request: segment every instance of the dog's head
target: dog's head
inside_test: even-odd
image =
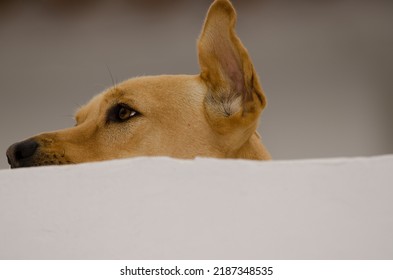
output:
[[[230,2],[226,0],[216,0],[209,9],[198,43],[198,50],[201,73],[196,75],[151,76],[134,78],[121,83],[95,97],[75,114],[76,123],[75,127],[39,135],[13,145],[6,152],[11,167],[20,167],[75,163],[141,156],[168,156],[180,158],[193,158],[197,156],[231,158],[268,159],[269,155],[261,143],[256,131],[259,115],[267,103],[248,53],[235,33],[236,13]]]

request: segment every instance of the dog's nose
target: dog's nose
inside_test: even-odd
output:
[[[23,162],[26,161],[34,155],[37,150],[39,146],[39,144],[35,141],[31,139],[29,139],[18,143],[16,143],[9,147],[6,154],[7,156],[8,162],[12,168],[20,167],[24,165]]]

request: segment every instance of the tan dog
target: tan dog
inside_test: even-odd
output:
[[[7,151],[8,160],[12,168],[33,166],[78,163],[141,156],[168,156],[177,158],[212,157],[221,158],[270,159],[270,155],[261,143],[256,130],[260,114],[267,102],[248,54],[235,32],[236,12],[228,0],[216,0],[209,9],[198,44],[199,60],[201,71],[200,75],[171,75],[140,77],[128,80],[107,90],[94,98],[77,112],[75,127],[49,133],[44,133],[13,145]]]

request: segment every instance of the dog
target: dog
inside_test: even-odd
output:
[[[256,131],[260,115],[266,105],[266,98],[249,55],[236,33],[235,28],[237,18],[235,10],[229,0],[215,0],[209,9],[198,42],[198,54],[201,73],[197,75],[163,75],[132,78],[110,88],[95,97],[86,105],[80,108],[75,117],[76,125],[71,128],[38,135],[10,146],[7,151],[7,157],[11,168],[51,165],[73,164],[142,156],[167,156],[176,158],[189,159],[197,157],[208,157],[259,160],[267,160],[271,158],[269,153],[262,143],[259,135]]]

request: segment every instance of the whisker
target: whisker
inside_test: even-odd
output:
[[[74,119],[74,115],[66,114],[68,115],[63,115],[63,117],[70,118]]]
[[[115,78],[114,80],[114,77],[112,73],[108,64],[106,63],[105,63],[107,70],[109,73],[111,78],[112,84],[112,85],[116,90],[117,86],[117,82]]]
[[[72,102],[73,106],[78,108],[82,108],[80,107],[84,106],[79,103],[77,102]]]

